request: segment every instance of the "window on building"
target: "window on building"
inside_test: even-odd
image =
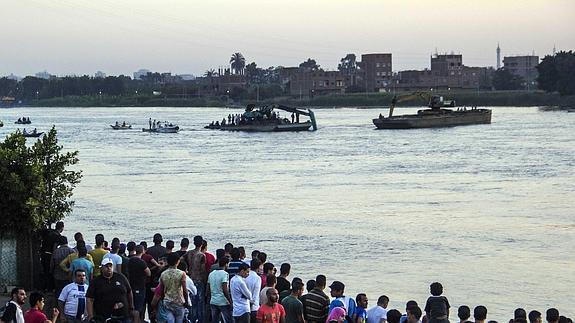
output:
[[[376,63],[376,68],[379,68],[380,67],[380,63]]]
[[[336,83],[337,88],[338,87],[342,87],[343,85],[343,81],[341,80],[337,80]]]

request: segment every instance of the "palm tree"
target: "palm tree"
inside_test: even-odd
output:
[[[243,75],[245,66],[245,59],[243,55],[241,53],[237,52],[232,55],[230,61],[231,67],[235,72],[235,74],[238,74]]]
[[[207,70],[204,74],[205,77],[213,77],[217,75],[217,73],[214,69],[211,69]]]

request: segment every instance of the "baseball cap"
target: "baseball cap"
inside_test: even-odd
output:
[[[329,287],[332,289],[337,290],[344,290],[345,286],[342,282],[338,281],[334,281]]]
[[[113,261],[109,258],[104,258],[101,263],[101,266],[105,266],[109,264],[113,264]]]

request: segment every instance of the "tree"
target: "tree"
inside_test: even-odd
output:
[[[503,68],[499,68],[501,69],[496,70],[493,77],[493,87],[497,90],[518,90],[523,89],[523,85],[524,81],[522,77],[513,74],[509,71]]]
[[[217,73],[214,69],[211,69],[207,70],[204,74],[204,76],[209,78],[217,76]]]
[[[61,153],[63,147],[58,145],[56,131],[54,127],[42,138],[29,148],[26,145],[25,138],[18,132],[9,135],[4,142],[0,142],[0,188],[0,213],[2,217],[0,224],[0,232],[32,233],[62,219],[71,212],[74,202],[70,200],[74,189],[81,179],[81,172],[67,169],[78,162],[77,151]]]
[[[304,70],[307,71],[316,71],[320,70],[320,65],[317,64],[315,60],[315,59],[308,58],[306,61],[302,62],[299,66],[299,68]]]
[[[248,83],[253,84],[261,83],[263,75],[263,70],[260,68],[258,68],[256,63],[254,62],[253,62],[245,66],[245,72],[246,78]]]
[[[353,54],[348,54],[343,58],[340,60],[340,64],[338,66],[338,70],[342,72],[345,75],[353,75],[357,68],[356,59],[356,55],[352,53]]]
[[[558,92],[562,95],[571,95],[575,94],[575,53],[571,51],[568,52],[562,51],[553,56],[546,56],[537,67],[539,76],[538,76],[537,81],[540,89],[542,89],[548,92]]]
[[[230,61],[231,67],[235,74],[239,74],[242,75],[244,74],[245,60],[244,56],[240,53],[239,52],[235,53],[231,56]]]

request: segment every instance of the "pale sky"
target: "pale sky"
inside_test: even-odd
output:
[[[575,50],[575,0],[292,0],[235,0],[0,0],[0,27],[2,38],[0,54],[0,77],[12,73],[22,76],[45,70],[56,75],[92,75],[98,70],[110,75],[130,74],[141,68],[159,72],[201,75],[209,68],[228,67],[230,56],[235,52],[242,52],[247,63],[254,62],[260,67],[279,66],[296,66],[308,58],[314,58],[325,70],[336,70],[339,60],[348,53],[355,53],[359,60],[362,53],[393,53],[393,71],[430,68],[429,56],[435,52],[462,53],[465,66],[495,66],[497,42],[501,45],[502,56],[535,54],[541,57],[552,53],[554,44],[558,50]]]

